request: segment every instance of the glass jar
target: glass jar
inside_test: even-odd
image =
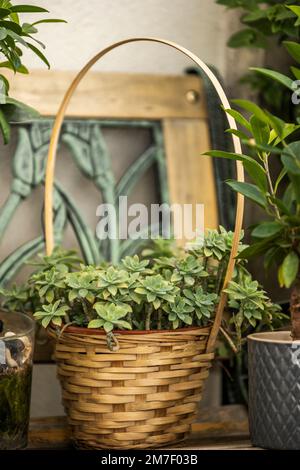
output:
[[[31,393],[32,365],[34,342],[35,323],[31,318],[24,314],[0,311],[0,450],[17,449],[26,447],[28,431]]]

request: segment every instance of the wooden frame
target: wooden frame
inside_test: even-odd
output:
[[[208,117],[202,83],[199,77],[191,75],[176,76],[91,72],[82,81],[68,108],[67,117],[85,119],[96,118],[100,119],[129,120],[135,119],[160,121],[163,129],[168,175],[168,181],[171,203],[190,204],[203,203],[205,208],[205,227],[216,228],[218,224],[218,214],[216,188],[212,160],[208,157],[201,158],[201,154],[210,148]],[[29,76],[9,76],[11,83],[11,96],[34,107],[44,116],[54,116],[67,89],[75,76],[74,72],[45,71],[33,70]]]

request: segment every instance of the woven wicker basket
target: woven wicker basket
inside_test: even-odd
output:
[[[150,448],[171,444],[184,439],[189,433],[214,354],[214,347],[226,301],[226,295],[222,292],[218,306],[214,322],[209,328],[188,328],[172,331],[150,331],[114,332],[119,344],[119,349],[116,353],[108,350],[105,334],[101,331],[82,328],[69,327],[60,333],[50,327],[49,334],[56,337],[56,348],[55,355],[58,366],[58,374],[63,390],[63,401],[71,428],[73,441],[79,448],[107,448],[111,449]],[[112,45],[98,53],[78,74],[65,95],[57,115],[53,128],[47,162],[45,188],[45,233],[47,255],[51,254],[54,245],[53,224],[53,189],[55,162],[60,130],[68,104],[79,83],[95,62],[112,50],[124,44],[140,41],[149,41],[165,44],[181,52],[194,61],[210,78],[225,108],[230,108],[227,98],[218,80],[206,65],[196,56],[186,49],[176,44],[161,39],[149,38],[131,38]],[[243,197],[238,194],[234,240],[225,278],[225,287],[232,277],[243,217]],[[244,181],[243,167],[241,162],[237,162],[237,180]],[[235,152],[241,153],[239,138],[232,134]],[[229,126],[236,129],[236,123],[232,117],[228,116]]]

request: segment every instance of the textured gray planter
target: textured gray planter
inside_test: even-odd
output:
[[[253,445],[264,448],[300,450],[300,341],[292,342],[289,332],[274,332],[270,333],[259,333],[248,336],[249,368],[249,420],[251,440]]]

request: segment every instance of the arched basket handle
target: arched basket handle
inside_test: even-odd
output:
[[[219,81],[206,64],[194,54],[187,49],[173,42],[158,38],[146,37],[139,37],[122,40],[107,47],[94,56],[82,69],[77,75],[71,84],[62,101],[55,119],[50,142],[46,168],[45,187],[45,210],[44,215],[45,221],[45,239],[47,256],[52,253],[54,246],[53,213],[53,190],[55,165],[58,142],[61,128],[68,105],[73,95],[82,79],[96,62],[111,51],[125,44],[137,42],[151,42],[164,44],[182,53],[193,61],[205,73],[212,83],[224,108],[231,108],[225,93]],[[235,263],[242,226],[244,203],[244,199],[242,195],[238,194],[233,242],[224,282],[223,288],[225,288],[232,277]],[[215,343],[221,323],[224,309],[226,304],[227,298],[226,294],[222,291],[214,322],[208,342],[207,348],[207,352],[212,352],[214,348]],[[237,181],[244,182],[244,172],[242,162],[236,161]],[[233,145],[236,153],[241,153],[241,143],[237,136],[232,134]],[[229,125],[232,129],[237,129],[236,123],[233,117],[227,114]]]

